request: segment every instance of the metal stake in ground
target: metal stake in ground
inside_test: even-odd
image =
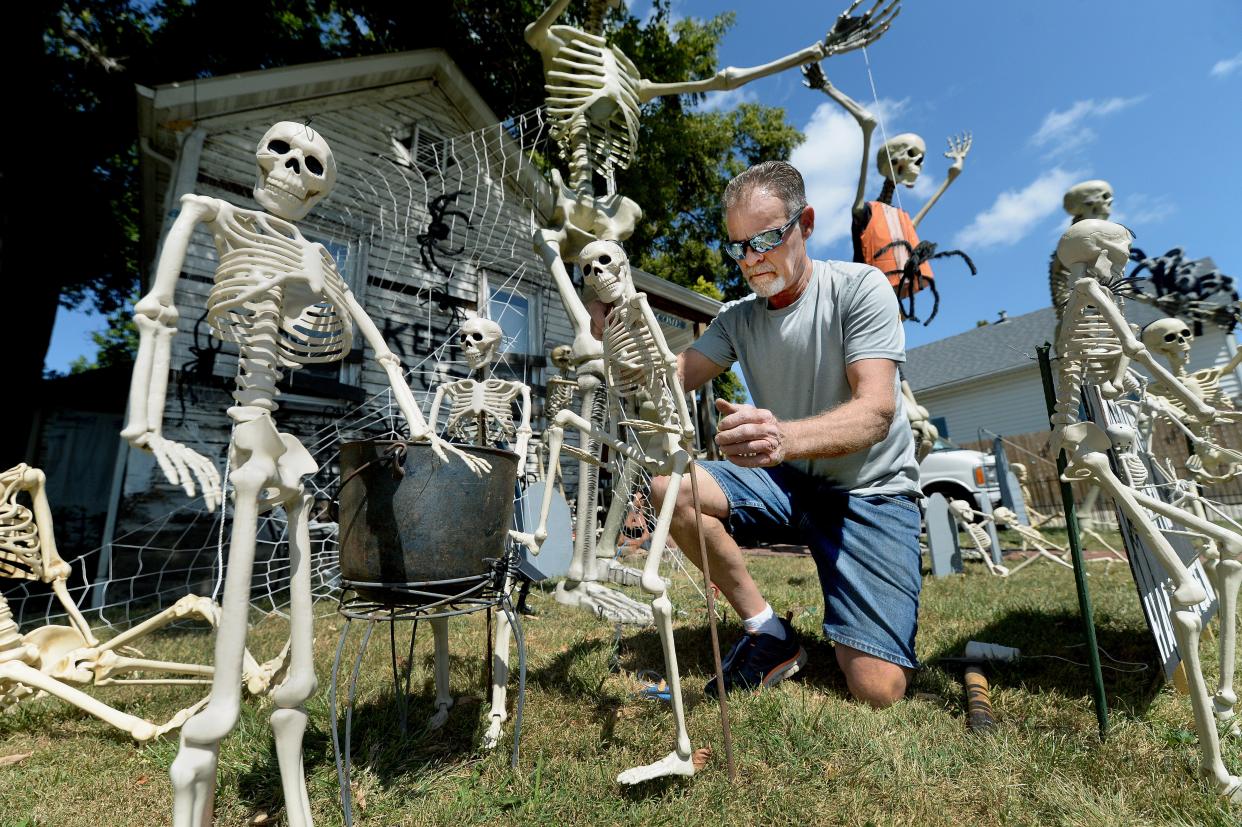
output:
[[[718,702],[720,708],[722,727],[722,736],[730,781],[736,781],[736,768],[733,755],[731,733],[727,710],[726,692],[724,684],[716,618],[714,590],[711,579],[709,562],[703,530],[701,506],[697,481],[697,462],[692,461],[689,468],[700,557],[703,571],[711,644],[714,662]]]
[[[1107,701],[1103,681],[1091,600],[1086,581],[1086,576],[1081,547],[1078,523],[1071,486],[1063,477],[1067,464],[1063,450],[1056,458],[1066,524],[1067,539],[1070,548],[1079,603],[1085,630],[1088,656],[1094,688],[1094,702],[1101,740],[1105,737],[1109,726]],[[1048,414],[1051,419],[1055,411],[1056,397],[1049,354],[1051,345],[1047,343],[1036,348],[1043,384]]]

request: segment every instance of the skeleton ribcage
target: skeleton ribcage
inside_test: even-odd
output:
[[[1082,382],[1099,383],[1110,379],[1115,371],[1116,360],[1123,354],[1120,339],[1095,306],[1088,305],[1083,307],[1075,318],[1066,320],[1065,324],[1070,326],[1068,332],[1063,329],[1062,338],[1065,342],[1063,358],[1078,365],[1079,375]],[[1118,310],[1122,309],[1119,299],[1117,300]]]
[[[223,205],[212,227],[220,260],[215,276],[215,284],[208,298],[208,322],[221,340],[242,344],[254,337],[258,308],[264,301],[279,295],[280,310],[276,333],[281,364],[290,367],[313,363],[339,361],[352,347],[352,325],[341,313],[347,288],[332,258],[322,245],[309,243],[292,224],[266,214],[229,208]]]
[[[42,567],[38,529],[31,510],[15,500],[20,490],[16,484],[26,466],[20,465],[4,474],[0,481],[3,486],[3,499],[0,503],[0,577],[24,579],[41,579]]]
[[[517,434],[512,415],[512,403],[517,394],[516,383],[489,378],[480,384],[474,380],[468,379],[452,383],[445,388],[446,397],[450,404],[449,415],[445,430],[451,440],[476,445],[495,446],[501,443],[513,443]]]
[[[612,311],[605,328],[604,342],[606,377],[610,390],[622,399],[638,404],[647,399],[655,403],[659,422],[676,430],[682,426],[675,401],[665,381],[664,365],[652,331],[641,321],[631,325],[625,307]]]
[[[627,168],[633,156],[638,139],[639,111],[638,86],[642,77],[637,68],[624,53],[608,44],[603,37],[565,26],[553,26],[549,32],[567,44],[556,53],[547,76],[547,111],[553,137],[557,142],[563,159],[573,166],[584,151],[592,171],[609,180],[614,170]]]

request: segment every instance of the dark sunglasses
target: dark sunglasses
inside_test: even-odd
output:
[[[805,205],[787,222],[779,228],[766,230],[747,240],[739,241],[727,240],[722,245],[723,250],[733,259],[739,261],[744,258],[748,247],[760,254],[766,253],[780,246],[784,241],[786,232],[801,216],[805,210]]]

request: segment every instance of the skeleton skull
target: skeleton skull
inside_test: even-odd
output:
[[[1129,258],[1129,250],[1133,237],[1130,231],[1122,225],[1099,219],[1084,219],[1073,224],[1063,235],[1057,247],[1056,257],[1077,278],[1086,275],[1096,278],[1121,278]]]
[[[1110,216],[1114,190],[1106,180],[1088,180],[1074,185],[1064,194],[1063,207],[1076,221],[1084,219],[1106,219]]]
[[[1141,335],[1142,342],[1149,350],[1163,354],[1171,363],[1184,365],[1188,359],[1194,337],[1189,326],[1182,320],[1175,318],[1164,318],[1151,323],[1144,328]]]
[[[557,369],[563,373],[567,371],[570,367],[572,358],[572,347],[569,345],[558,345],[551,351],[550,358],[552,363]]]
[[[593,289],[600,300],[609,304],[613,303],[633,293],[629,264],[628,259],[622,247],[614,241],[601,240],[592,242],[584,247],[578,257],[585,281]]]
[[[926,153],[925,143],[921,137],[912,133],[902,133],[890,139],[879,148],[877,155],[877,169],[884,178],[912,188],[920,174]]]
[[[472,371],[487,367],[494,358],[496,349],[502,337],[502,330],[499,324],[491,320],[479,318],[467,319],[460,329],[458,339],[468,365]]]
[[[1027,476],[1027,470],[1024,464],[1015,462],[1011,462],[1010,467],[1018,481],[1021,483],[1026,481]]]
[[[337,170],[333,154],[327,143],[318,132],[303,124],[285,121],[273,125],[259,142],[256,151],[258,176],[254,190],[254,197],[262,207],[278,217],[293,221],[300,220],[320,201],[327,196],[334,184]]]

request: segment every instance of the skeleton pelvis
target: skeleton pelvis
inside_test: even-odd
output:
[[[265,411],[236,425],[230,449],[230,462],[233,476],[254,466],[267,471],[260,499],[262,504],[269,507],[277,502],[286,500],[302,491],[302,477],[318,472],[318,466],[309,452],[293,435],[277,431],[274,421]]]
[[[77,668],[77,659],[73,653],[88,647],[88,643],[76,629],[67,626],[49,625],[35,629],[23,636],[22,643],[34,645],[38,648],[40,657],[39,664],[32,664],[44,673],[57,678],[86,682],[90,681],[90,672]]]

